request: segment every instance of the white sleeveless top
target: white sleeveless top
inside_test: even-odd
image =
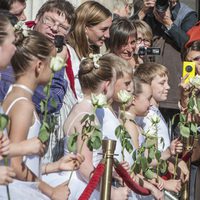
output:
[[[103,139],[107,139],[116,140],[116,143],[115,154],[118,154],[114,156],[120,161],[122,161],[122,156],[121,152],[122,148],[120,140],[115,136],[115,130],[120,124],[119,120],[118,119],[109,108],[105,108],[101,109],[97,109],[96,114],[101,125],[101,127],[103,135]],[[133,160],[131,154],[128,153],[125,148],[124,154],[125,156],[125,161],[126,161],[131,165],[133,164]]]
[[[40,157],[37,155],[31,155],[29,156],[24,156],[23,159],[24,162],[27,167],[38,177],[40,177],[41,170],[40,163]],[[33,138],[38,136],[41,124],[39,120],[35,111],[33,112],[34,116],[34,124],[30,127],[28,132],[27,139]],[[20,97],[16,99],[10,104],[10,105],[5,113],[7,115],[8,115],[10,111],[17,102],[23,100],[30,101],[26,98],[24,97]]]

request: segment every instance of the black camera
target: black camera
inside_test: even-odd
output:
[[[151,47],[147,48],[143,47],[140,47],[138,51],[138,55],[140,56],[151,55],[160,55],[160,48]]]
[[[157,11],[163,13],[161,12],[165,12],[169,6],[169,1],[167,0],[157,0],[155,6]]]
[[[63,48],[63,45],[65,45],[64,38],[64,36],[60,35],[55,35],[54,42],[55,46],[57,49],[57,53],[61,52]]]

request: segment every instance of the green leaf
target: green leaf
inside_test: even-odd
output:
[[[165,174],[167,171],[167,166],[168,168],[167,161],[163,160],[160,161],[159,169],[162,174]]]
[[[141,172],[141,168],[140,164],[136,163],[134,166],[134,169],[133,170],[135,174],[139,174]]]
[[[100,138],[96,136],[94,137],[94,136],[90,138],[92,139],[88,139],[92,141],[89,142],[89,145],[91,145],[91,147],[88,147],[90,150],[92,146],[92,150],[93,149],[99,149],[101,146],[102,142],[101,138]]]
[[[189,99],[188,106],[188,108],[192,110],[195,104],[194,100],[191,96]]]
[[[150,170],[152,169],[148,169],[143,173],[146,178],[151,180],[152,179],[153,179],[155,174],[154,173],[153,171]]]
[[[154,159],[155,157],[155,152],[154,148],[150,148],[149,151],[149,155],[148,155],[150,159]]]
[[[146,157],[141,157],[140,161],[141,163],[142,170],[145,171],[147,170],[148,165]]]
[[[38,138],[42,143],[46,143],[49,139],[50,134],[49,131],[49,127],[47,123],[43,123],[40,129]]]
[[[115,135],[118,139],[120,137],[121,133],[122,126],[120,124],[115,130]]]
[[[9,119],[7,115],[3,114],[0,114],[0,130],[3,131],[6,127],[8,123]]]
[[[93,148],[92,141],[90,139],[87,141],[87,146],[91,152],[92,150],[93,152]]]
[[[184,137],[189,138],[190,134],[190,130],[189,127],[187,127],[182,124],[180,126],[180,134]]]
[[[49,86],[47,85],[46,85],[43,90],[43,92],[47,95],[48,94],[48,90]]]
[[[67,146],[69,151],[72,152],[76,152],[77,148],[77,144],[75,143],[77,143],[77,139],[79,134],[80,133],[76,132],[72,134],[68,137],[67,142]]]
[[[157,143],[157,138],[147,138],[146,141],[145,145],[147,149],[148,148],[149,148],[156,145]]]
[[[158,162],[160,160],[161,156],[161,152],[158,150],[156,150],[155,157],[157,160]]]
[[[197,97],[196,100],[198,110],[200,111],[200,98]]]
[[[81,120],[81,124],[86,121],[89,116],[89,114],[88,114],[84,115],[84,116]]]
[[[133,147],[130,141],[128,140],[126,140],[126,142],[125,147],[128,153],[131,154],[132,150],[133,152]]]
[[[191,127],[190,128],[192,133],[195,134],[196,134],[198,129],[198,125],[194,123],[191,123]]]
[[[42,100],[40,103],[40,107],[41,113],[44,113],[45,109],[46,100]]]
[[[89,117],[90,121],[92,121],[92,123],[95,119],[95,115],[93,114],[92,113]]]
[[[132,153],[132,157],[134,161],[136,161],[137,151],[136,150]]]
[[[181,123],[187,122],[186,121],[186,115],[181,113],[180,112],[180,117],[179,118]]]
[[[131,139],[131,137],[128,131],[124,130],[125,137],[128,139]]]
[[[54,108],[58,107],[57,106],[57,102],[53,99],[51,99],[51,106]]]

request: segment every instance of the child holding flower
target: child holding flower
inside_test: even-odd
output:
[[[107,97],[107,102],[111,101],[114,91],[114,86],[116,79],[116,74],[113,66],[119,65],[124,61],[113,54],[106,54],[96,59],[96,55],[90,55],[90,58],[86,58],[81,61],[79,72],[79,80],[84,94],[84,98],[81,102],[74,106],[72,111],[66,121],[64,128],[67,139],[71,136],[74,131],[81,133],[83,128],[83,123],[80,123],[85,115],[94,113],[94,107],[96,104],[93,98],[91,96],[93,92],[95,96],[101,94],[102,94]],[[71,192],[70,199],[77,199],[80,195],[85,187],[93,172],[94,168],[99,162],[101,160],[102,156],[98,154],[102,149],[91,151],[83,140],[85,138],[80,134],[78,134],[77,145],[77,152],[81,151],[85,156],[85,160],[76,174],[73,174],[71,181],[69,185]],[[113,133],[108,130],[104,129],[104,124],[102,122],[104,116],[107,112],[109,108],[97,108],[96,113],[98,120],[96,118],[94,123],[90,125],[101,125],[102,138],[107,139],[105,138],[116,139]],[[112,187],[111,195],[111,199],[116,200],[123,200],[127,199],[128,193],[128,188],[126,187],[115,189]],[[91,199],[100,199],[100,194],[98,188],[92,195]],[[109,119],[108,123],[112,126],[114,120]],[[102,95],[100,97],[99,102],[103,99]],[[66,146],[66,152],[68,152],[68,148]],[[112,138],[110,136],[112,133]],[[76,186],[79,185],[79,187]]]
[[[50,78],[52,72],[49,66],[51,59],[56,53],[53,43],[42,34],[34,31],[28,31],[26,37],[20,32],[17,33],[18,38],[16,41],[17,50],[11,61],[12,65],[14,66],[14,70],[16,77],[16,82],[12,87],[10,91],[7,95],[3,103],[3,109],[10,119],[8,127],[8,135],[13,144],[20,145],[28,139],[38,137],[40,126],[41,125],[32,102],[32,97],[34,89],[40,84],[46,85]],[[16,173],[16,178],[9,186],[11,194],[16,200],[27,199],[67,199],[69,194],[69,190],[66,184],[64,184],[54,188],[43,182],[40,178],[41,171],[40,164],[40,159],[38,155],[27,155],[25,156],[20,156],[11,158],[11,165]],[[6,197],[6,193],[5,189],[2,185],[0,188],[0,196],[5,199]],[[24,146],[21,146],[21,150],[24,151]],[[73,164],[72,168],[74,168]]]
[[[149,130],[151,130],[151,123],[152,125],[151,119],[156,116],[159,120],[157,127],[157,137],[161,139],[158,140],[158,150],[159,150],[165,154],[166,159],[170,158],[177,153],[181,153],[183,148],[183,144],[177,139],[173,140],[170,146],[170,138],[168,128],[164,119],[158,107],[159,107],[159,103],[167,99],[167,96],[169,88],[170,88],[168,84],[168,73],[167,68],[162,65],[155,63],[144,63],[146,64],[141,64],[136,70],[134,75],[144,81],[151,85],[152,91],[151,107],[150,108],[148,113],[145,117],[137,119],[138,124],[143,128],[145,132]],[[184,161],[180,161],[178,165],[181,169],[184,177],[182,181],[187,181],[189,177],[189,172],[186,166]],[[161,140],[162,137],[164,141],[164,149]]]

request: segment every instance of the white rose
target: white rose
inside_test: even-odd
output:
[[[198,75],[196,75],[196,76],[190,79],[190,84],[197,88],[200,88],[200,76]]]
[[[126,104],[132,97],[132,95],[128,92],[125,90],[120,90],[117,95],[120,101],[124,104]]]
[[[96,107],[101,108],[107,105],[107,97],[104,95],[100,93],[99,95],[96,95],[92,93],[91,96],[91,98],[93,106],[98,106]]]
[[[63,66],[64,68],[65,62],[64,64],[64,59],[59,56],[55,56],[57,57],[52,57],[50,65],[50,69],[51,68],[53,72],[56,72],[62,69]]]

